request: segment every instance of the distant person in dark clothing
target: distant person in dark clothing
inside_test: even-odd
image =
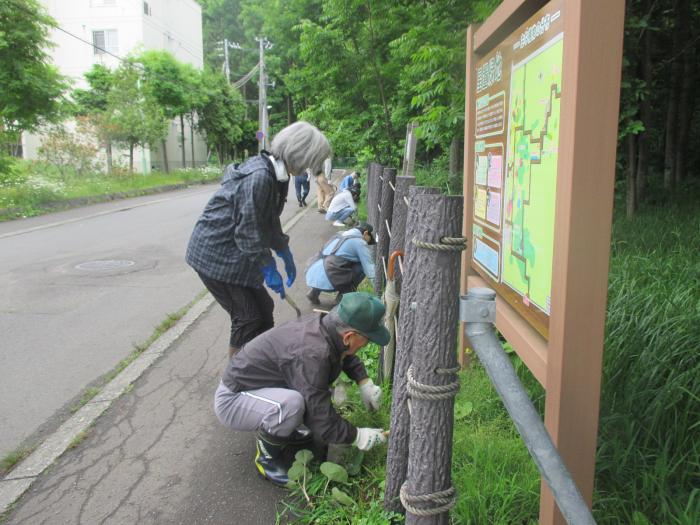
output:
[[[295,175],[294,180],[296,196],[298,201],[299,207],[307,207],[306,199],[310,192],[310,179],[311,175],[309,169],[301,175]]]
[[[204,284],[231,317],[230,356],[246,343],[273,326],[273,301],[263,286],[263,282],[281,297],[285,296],[284,284],[271,254],[270,248],[283,260],[287,277],[286,287],[291,286],[296,276],[295,263],[288,244],[290,238],[282,232],[280,218],[286,199],[290,175],[303,175],[308,168],[315,172],[321,171],[324,161],[332,151],[326,138],[314,125],[301,121],[282,129],[273,139],[270,153],[264,151],[238,166],[227,165],[220,187],[210,199],[195,226],[187,248],[186,262],[196,270]]]

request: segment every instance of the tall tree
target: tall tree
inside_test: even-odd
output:
[[[108,68],[101,64],[94,64],[92,68],[84,75],[88,85],[88,89],[75,89],[71,95],[75,103],[76,114],[87,117],[93,124],[99,141],[104,144],[106,154],[107,172],[111,173],[113,168],[112,151],[112,142],[115,131],[106,115],[110,93],[116,81],[114,73]]]
[[[36,0],[13,0],[13,2],[0,2],[0,142],[18,141],[20,131],[36,129],[43,121],[56,119],[60,112],[64,91],[67,87],[67,82],[49,62],[47,51],[52,45],[48,38],[48,29],[55,24]],[[3,147],[0,151],[0,157],[8,151]]]
[[[169,120],[149,90],[144,87],[141,77],[143,71],[132,62],[125,62],[115,72],[116,81],[114,87],[109,93],[106,114],[110,124],[113,128],[115,140],[129,149],[129,171],[133,172],[133,157],[135,146],[140,145],[143,149],[147,145],[153,146],[164,139],[167,134]]]

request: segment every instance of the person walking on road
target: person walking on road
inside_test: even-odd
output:
[[[366,276],[373,283],[375,272],[375,266],[368,246],[375,243],[372,225],[362,222],[352,228],[333,237],[327,242],[306,271],[306,282],[310,289],[306,296],[312,304],[320,304],[319,296],[322,291],[331,292],[338,292],[338,300],[342,294],[355,291]]]
[[[298,201],[299,207],[307,207],[306,199],[310,192],[310,181],[311,175],[310,170],[307,169],[303,174],[299,175],[294,175],[295,192]]]
[[[229,361],[216,392],[214,402],[215,412],[222,424],[234,430],[257,432],[255,465],[260,474],[276,484],[284,485],[288,482],[287,471],[291,463],[288,449],[314,441],[317,445],[338,444],[352,444],[364,451],[386,441],[386,433],[380,428],[357,428],[341,417],[332,405],[330,387],[342,371],[359,385],[361,397],[366,407],[378,411],[381,399],[381,388],[373,383],[356,353],[370,341],[385,346],[389,340],[389,333],[383,323],[385,308],[379,299],[363,291],[345,295],[339,305],[327,314],[315,313],[267,331],[249,342]]]
[[[304,174],[307,168],[315,172],[321,170],[324,159],[330,155],[331,149],[327,139],[317,128],[307,122],[299,121],[281,130],[273,139],[270,153],[264,151],[240,164],[227,166],[220,187],[210,199],[194,227],[186,252],[186,262],[197,272],[205,286],[230,316],[231,324],[229,355],[233,354],[247,342],[274,325],[272,299],[263,286],[263,282],[284,299],[285,293],[283,281],[270,250],[274,250],[284,263],[287,278],[286,285],[291,286],[296,276],[296,267],[289,245],[289,237],[282,232],[280,218],[286,199],[290,175]]]
[[[316,179],[318,210],[319,213],[326,213],[328,207],[336,192],[335,188],[330,181],[331,180],[332,166],[330,158],[327,158],[324,162],[323,167],[323,171],[317,172]]]

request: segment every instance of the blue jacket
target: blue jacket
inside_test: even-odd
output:
[[[346,175],[348,176],[344,177],[339,187],[339,192],[349,188],[354,185],[355,181],[353,176],[351,175]]]
[[[375,275],[375,266],[373,262],[367,242],[362,238],[362,233],[357,228],[353,228],[343,233],[343,235],[352,237],[343,243],[335,255],[354,262],[361,266],[364,274],[372,282]],[[306,282],[309,287],[330,291],[334,288],[327,276],[323,264],[323,259],[319,259],[310,266],[306,273]],[[333,238],[324,247],[321,252],[325,255],[330,254],[335,246],[339,242],[339,238]]]

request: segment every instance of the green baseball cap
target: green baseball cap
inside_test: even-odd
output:
[[[381,346],[387,345],[390,340],[390,334],[383,322],[383,318],[385,313],[385,307],[381,301],[373,295],[366,292],[353,292],[344,294],[338,308],[338,313],[339,317],[342,321],[373,342]]]

